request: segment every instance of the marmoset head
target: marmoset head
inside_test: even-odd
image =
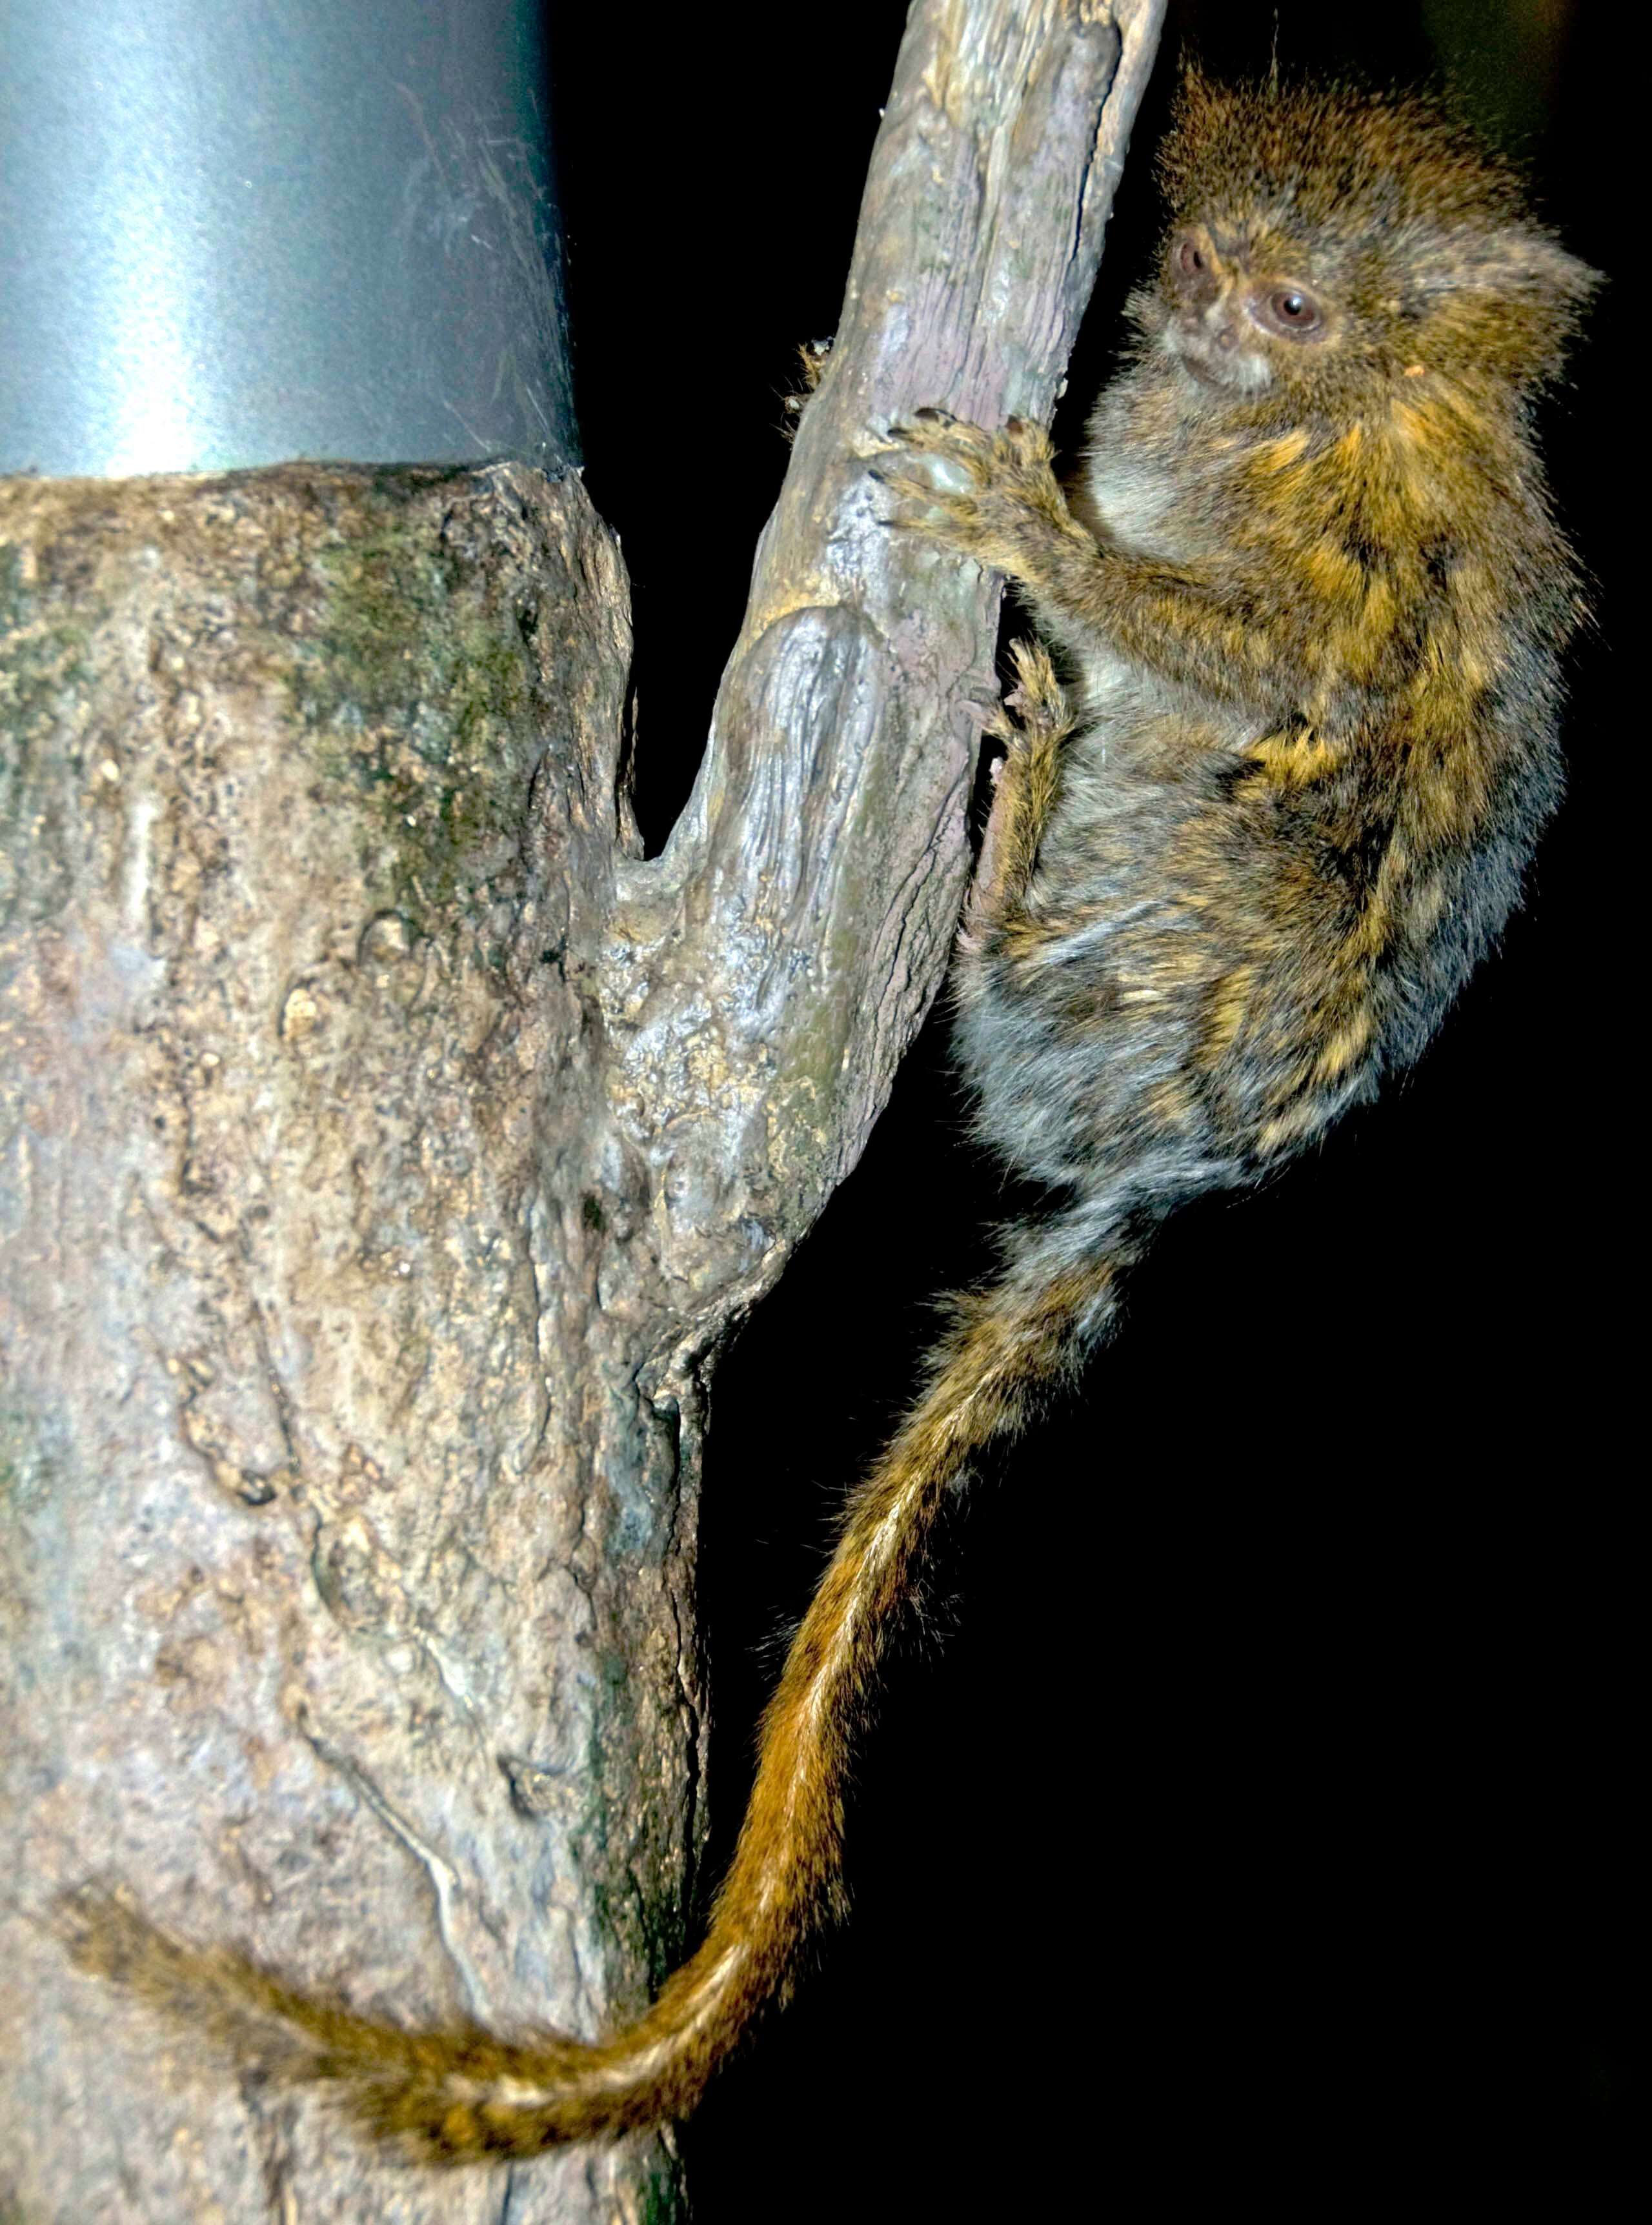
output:
[[[1171,218],[1156,278],[1130,304],[1149,347],[1214,403],[1275,395],[1299,411],[1345,416],[1427,371],[1475,390],[1517,396],[1554,376],[1595,276],[1532,218],[1518,174],[1439,105],[1421,97],[1339,86],[1217,86],[1187,68],[1159,163]]]

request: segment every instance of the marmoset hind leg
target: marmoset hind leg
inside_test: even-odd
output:
[[[1010,652],[1019,683],[984,730],[989,737],[1005,744],[981,849],[959,932],[959,950],[969,958],[982,954],[997,937],[1015,941],[1035,930],[1027,900],[1042,836],[1057,792],[1060,746],[1073,729],[1074,720],[1047,650],[1039,643],[1027,641],[1013,643]]]

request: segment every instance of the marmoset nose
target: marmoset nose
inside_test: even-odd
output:
[[[1217,348],[1225,352],[1231,352],[1237,345],[1237,335],[1231,326],[1225,326],[1218,329],[1214,336],[1214,343]]]

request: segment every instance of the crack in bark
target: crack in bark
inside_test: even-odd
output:
[[[301,1724],[301,1733],[318,1758],[349,1784],[391,1835],[413,1856],[425,1872],[432,1889],[438,1937],[465,1991],[470,2014],[484,2022],[490,2013],[487,1987],[459,1941],[454,1918],[462,1890],[455,1869],[414,1829],[360,1765],[308,1724]]]

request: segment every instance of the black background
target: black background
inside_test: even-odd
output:
[[[1617,277],[1547,442],[1562,509],[1599,580],[1600,628],[1576,660],[1567,806],[1541,852],[1530,902],[1415,1076],[1263,1194],[1188,1214],[1135,1280],[1128,1322],[1075,1404],[1007,1461],[945,1540],[920,1635],[895,1660],[850,1821],[853,1921],[681,2134],[705,2221],[1070,2216],[1095,2205],[1135,2215],[1236,2195],[1332,2211],[1379,2184],[1427,2209],[1515,2196],[1572,2217],[1618,2215],[1631,2171],[1648,2184],[1642,1496],[1640,1251],[1627,1226],[1638,1189],[1640,1009],[1632,969],[1644,730],[1610,593],[1636,450],[1621,452],[1632,294],[1618,249],[1637,221],[1612,187],[1622,150],[1609,11],[1462,3],[1426,7],[1175,6],[1058,434],[1070,452],[1117,334],[1117,301],[1155,225],[1149,162],[1178,44],[1190,29],[1218,70],[1301,65],[1415,82],[1445,66],[1525,155],[1568,243]],[[686,796],[786,451],[779,431],[795,345],[834,326],[863,178],[905,13],[894,1],[737,21],[721,11],[551,11],[555,116],[588,486],[622,538],[635,589],[641,812],[656,846]],[[869,1152],[718,1373],[704,1513],[702,1591],[715,1684],[711,1888],[737,1824],[761,1702],[826,1552],[835,1509],[910,1390],[934,1295],[972,1270],[993,1184],[965,1145],[935,1027],[912,1057]]]

